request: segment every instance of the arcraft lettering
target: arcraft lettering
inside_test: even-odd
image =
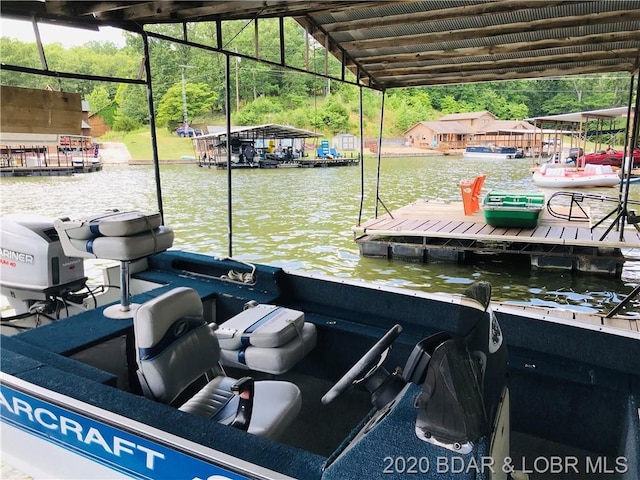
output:
[[[157,461],[165,458],[164,454],[144,446],[114,435],[106,434],[96,427],[86,427],[80,422],[62,415],[58,416],[53,412],[45,408],[39,407],[34,408],[29,402],[21,398],[15,397],[6,398],[0,391],[0,408],[4,417],[7,413],[19,420],[24,424],[32,424],[32,426],[39,426],[51,431],[56,431],[70,444],[93,446],[108,455],[120,458],[125,456],[142,457],[145,467],[150,470],[154,470],[158,465]]]

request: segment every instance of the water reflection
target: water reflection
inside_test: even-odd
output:
[[[636,260],[625,263],[622,280],[582,275],[530,271],[528,264],[499,261],[491,257],[472,265],[459,265],[448,262],[416,263],[360,257],[351,228],[358,220],[360,197],[360,167],[330,168],[233,171],[233,255],[245,260],[319,273],[432,292],[459,293],[471,282],[482,279],[493,283],[494,298],[526,304],[559,306],[584,311],[609,311],[639,282],[640,274],[640,249],[632,251]],[[152,167],[107,165],[103,171],[70,177],[2,178],[0,213],[38,213],[51,216],[82,215],[111,208],[157,210]],[[380,198],[387,208],[396,209],[417,199],[460,200],[459,181],[488,173],[483,192],[492,189],[538,189],[530,182],[530,160],[503,162],[444,157],[383,159],[380,177]],[[207,254],[226,255],[228,251],[227,172],[191,165],[162,165],[161,174],[166,222],[176,231],[175,246]],[[365,161],[365,199],[362,221],[372,218],[375,211],[376,159]],[[614,206],[599,202],[591,206],[595,216],[604,216]],[[617,188],[589,190],[602,195],[617,196]],[[640,201],[640,186],[633,186],[630,198]],[[636,300],[632,309],[640,311],[640,302]],[[380,203],[378,213],[385,212]]]

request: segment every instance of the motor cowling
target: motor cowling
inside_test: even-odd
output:
[[[0,218],[0,293],[6,297],[17,313],[24,313],[33,301],[45,300],[84,287],[85,280],[83,259],[65,256],[51,218],[38,216],[22,216],[12,215]]]

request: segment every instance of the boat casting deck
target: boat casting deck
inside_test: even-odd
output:
[[[619,249],[640,248],[640,232],[634,228],[625,228],[624,239],[620,241],[620,232],[613,229],[602,239],[610,223],[605,223],[592,230],[593,219],[583,216],[584,221],[568,221],[554,217],[544,209],[537,227],[532,229],[522,228],[505,228],[493,227],[487,224],[482,209],[471,215],[465,215],[462,202],[451,202],[418,200],[410,204],[375,219],[369,220],[353,228],[363,256],[401,257],[418,259],[436,249],[452,250],[456,253],[470,251],[485,253],[518,253],[531,255],[533,264],[540,267],[571,269],[602,273],[600,267],[593,264],[607,260],[621,265],[624,261]],[[576,266],[575,261],[588,263]],[[608,272],[611,267],[607,266],[603,269]]]

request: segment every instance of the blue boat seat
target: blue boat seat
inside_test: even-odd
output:
[[[221,361],[224,366],[247,369],[278,375],[285,373],[291,369],[315,347],[317,337],[315,324],[304,321],[304,313],[293,309],[263,304],[256,304],[223,323],[216,332],[221,346]]]
[[[246,429],[249,433],[276,439],[301,410],[301,394],[297,386],[289,382],[273,381],[255,381],[247,377],[239,381],[226,376],[219,363],[220,347],[215,331],[218,326],[206,322],[202,315],[204,311],[201,299],[195,290],[179,286],[141,305],[136,312],[134,319],[134,329],[136,358],[141,386],[146,396],[160,402],[177,406],[182,411],[207,418],[213,421]],[[194,385],[200,386],[195,394],[189,395]],[[251,385],[251,390],[244,390],[240,383]],[[248,411],[246,421],[237,422]],[[206,379],[204,386],[199,385]]]
[[[174,237],[173,230],[161,224],[161,214],[136,211],[121,212],[116,210],[74,220],[67,218],[55,219],[54,225],[59,237],[64,253],[71,257],[108,259],[120,261],[120,274],[121,300],[120,305],[114,305],[104,310],[105,316],[112,318],[131,318],[138,305],[130,303],[130,279],[129,268],[130,262],[164,251],[172,246]]]

